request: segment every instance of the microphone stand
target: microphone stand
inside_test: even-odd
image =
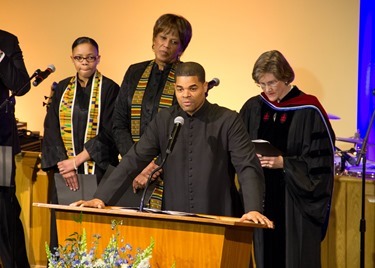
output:
[[[144,205],[144,201],[147,190],[151,181],[153,175],[162,168],[171,152],[172,152],[174,145],[176,141],[176,138],[178,134],[180,129],[184,122],[184,119],[180,116],[179,116],[175,118],[174,122],[175,124],[171,134],[169,137],[166,151],[166,155],[159,167],[153,170],[150,174],[147,180],[141,199],[139,211],[143,213]]]
[[[144,201],[147,191],[148,188],[151,182],[151,180],[154,174],[158,171],[163,167],[165,162],[169,155],[168,153],[160,165],[152,171],[148,177],[141,199],[139,210],[141,212],[143,212],[144,208]]]
[[[374,110],[365,136],[360,152],[359,152],[356,164],[357,166],[361,163],[360,162],[362,158],[362,176],[361,195],[362,193],[361,200],[361,208],[360,231],[361,235],[360,238],[360,267],[363,268],[365,267],[365,234],[366,230],[365,207],[365,194],[366,172],[366,159],[367,145],[371,128],[372,127],[375,116],[375,110]]]
[[[15,162],[13,154],[13,149],[12,150],[12,163],[9,190],[11,206],[11,215],[10,215],[12,222],[12,228],[16,228],[16,220],[17,214],[15,213],[14,202],[14,198],[16,194],[15,185],[15,169],[13,166]],[[8,105],[14,105],[13,98],[20,92],[29,85],[31,80],[38,75],[42,71],[39,69],[37,69],[24,85],[15,91],[12,91],[12,94],[6,98],[0,106],[1,111],[5,106],[5,113],[9,112]],[[16,246],[15,242],[16,238],[15,229],[10,236],[13,241],[12,244],[11,255],[12,253],[11,263],[12,261],[12,267],[16,267],[15,264],[16,250],[15,246]],[[13,142],[16,137],[16,133],[14,133],[14,129],[11,125],[12,147],[13,148]],[[14,109],[10,109],[10,112],[14,112]],[[14,181],[11,179],[14,175]]]

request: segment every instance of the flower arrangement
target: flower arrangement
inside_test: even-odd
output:
[[[112,235],[108,244],[103,253],[98,257],[97,251],[100,235],[94,235],[93,245],[89,250],[87,247],[87,237],[85,229],[82,230],[82,234],[75,232],[68,237],[65,241],[65,245],[61,245],[52,253],[47,242],[45,245],[48,263],[48,268],[60,267],[65,268],[77,267],[81,268],[85,267],[100,268],[112,268],[116,267],[125,268],[149,268],[155,241],[152,238],[149,246],[145,250],[137,249],[137,254],[133,257],[130,253],[132,246],[128,244],[125,244],[119,233],[117,226],[123,222],[121,221],[112,220],[111,225],[112,230],[116,230],[115,234]]]

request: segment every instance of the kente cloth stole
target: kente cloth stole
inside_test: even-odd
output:
[[[73,124],[73,115],[77,84],[77,76],[74,76],[70,81],[62,96],[59,109],[60,130],[62,139],[69,158],[72,158],[76,156],[76,152],[74,147]],[[87,120],[84,143],[98,135],[100,119],[100,111],[102,80],[102,76],[98,70],[95,74],[92,84]],[[88,161],[84,163],[84,174],[95,174],[95,163],[92,161]]]
[[[131,132],[134,143],[135,142],[139,141],[140,137],[141,123],[141,114],[142,102],[145,90],[153,67],[154,61],[152,60],[146,68],[139,81],[132,100],[131,113]],[[175,69],[177,62],[171,68],[159,102],[159,110],[162,108],[167,108],[173,105],[173,101],[174,93],[175,73]],[[156,186],[153,192],[150,197],[149,202],[149,207],[155,209],[162,209],[163,184],[163,180],[159,177],[156,182]]]
[[[157,179],[155,188],[152,193],[149,200],[149,207],[153,209],[157,209],[161,210],[162,206],[163,190],[163,180],[159,177]]]
[[[141,116],[142,102],[143,98],[148,82],[152,69],[154,62],[155,61],[151,61],[146,68],[139,81],[136,89],[133,96],[131,108],[131,132],[133,141],[135,142],[139,141],[141,128]],[[159,110],[162,108],[167,108],[173,105],[173,101],[174,93],[175,71],[176,64],[173,64],[167,78],[159,103]]]

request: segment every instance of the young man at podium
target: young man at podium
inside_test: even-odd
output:
[[[193,62],[180,63],[176,69],[175,93],[179,104],[167,109],[162,109],[151,123],[142,137],[123,158],[119,165],[104,182],[99,186],[94,199],[87,201],[82,200],[71,204],[75,206],[84,206],[102,208],[115,202],[114,197],[130,187],[139,190],[145,187],[147,180],[140,176],[136,177],[148,164],[154,157],[160,154],[163,160],[168,154],[168,159],[163,167],[164,186],[163,201],[163,210],[169,210],[216,215],[233,216],[240,216],[245,212],[242,219],[251,220],[272,227],[272,222],[261,214],[264,192],[264,178],[260,164],[241,119],[237,113],[226,108],[210,103],[206,100],[207,85],[204,68],[200,64]],[[174,119],[178,116],[182,117],[184,122],[180,127],[178,135],[171,135],[175,126]],[[166,149],[172,136],[174,148],[169,154]],[[235,183],[235,174],[237,174],[240,187],[238,192]]]

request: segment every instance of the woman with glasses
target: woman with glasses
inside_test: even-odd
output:
[[[259,267],[293,267],[320,267],[320,244],[324,237],[328,221],[329,211],[334,175],[334,133],[324,109],[316,97],[306,94],[293,84],[294,72],[285,58],[278,50],[264,52],[257,60],[253,69],[252,76],[255,82],[262,90],[261,94],[251,98],[245,103],[240,112],[252,140],[261,139],[268,141],[282,152],[281,155],[267,155],[257,154],[264,171],[266,183],[266,190],[264,206],[264,214],[275,223],[275,230],[263,230],[264,246],[264,256],[259,258],[265,262]]]
[[[96,41],[88,37],[79,37],[73,42],[71,60],[76,70],[76,74],[59,82],[54,90],[51,102],[44,121],[44,134],[42,146],[42,169],[49,171],[49,198],[51,203],[57,203],[56,188],[54,182],[54,173],[61,173],[67,186],[74,190],[78,187],[77,174],[96,174],[98,183],[102,177],[108,165],[108,160],[115,166],[118,162],[118,153],[115,146],[111,147],[100,143],[100,139],[94,139],[92,143],[88,142],[100,133],[112,130],[112,117],[115,101],[119,91],[119,85],[103,75],[98,71],[97,66],[100,62],[99,47]],[[84,149],[88,151],[92,160],[80,163],[74,158]],[[67,172],[58,168],[58,162],[66,159],[73,168]]]

